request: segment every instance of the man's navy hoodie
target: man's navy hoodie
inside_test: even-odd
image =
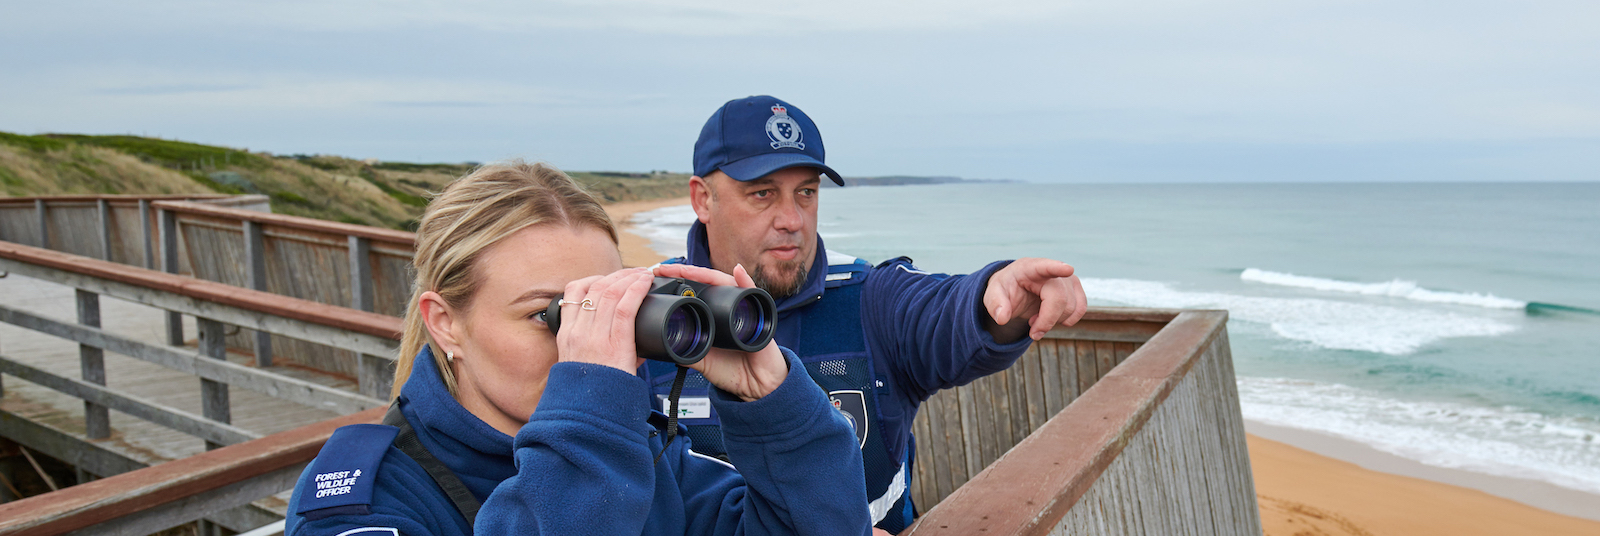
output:
[[[791,371],[780,387],[757,401],[745,402],[718,390],[711,399],[723,419],[729,457],[737,467],[690,451],[687,437],[680,435],[658,462],[651,462],[663,450],[664,416],[652,412],[647,385],[640,378],[606,366],[566,362],[554,364],[536,412],[514,438],[496,430],[463,408],[445,389],[429,350],[423,349],[397,402],[424,447],[460,478],[482,505],[472,528],[421,466],[392,445],[395,427],[360,424],[339,429],[301,477],[289,505],[286,536],[361,534],[455,535],[482,534],[708,535],[761,534],[860,535],[870,532],[861,477],[861,459],[850,427],[806,374],[792,352],[783,350]],[[335,461],[361,458],[369,454],[369,485]],[[355,485],[332,489],[345,495],[319,497],[325,474],[343,479],[333,483]]]
[[[816,253],[805,283],[795,294],[779,300],[775,340],[782,346],[804,352],[811,340],[860,338],[870,364],[876,411],[860,429],[878,429],[885,454],[866,456],[867,482],[897,480],[883,495],[870,496],[876,523],[896,533],[909,522],[910,514],[891,507],[909,487],[907,464],[911,459],[911,426],[921,403],[940,390],[965,384],[1010,367],[1034,341],[1026,337],[1007,343],[998,342],[982,327],[988,316],[982,301],[990,276],[1011,263],[999,260],[965,276],[922,272],[903,257],[872,266],[859,261],[845,272],[830,269],[829,254],[818,236]],[[833,295],[859,296],[859,325],[844,326],[814,314]],[[709,241],[704,223],[694,221],[687,236],[687,256],[675,261],[711,268]],[[669,383],[661,381],[666,371],[651,363],[641,372],[651,378],[659,394]],[[842,353],[825,355],[801,354],[803,363],[841,359]],[[860,285],[859,294],[844,293],[840,285]],[[865,441],[863,447],[870,454],[874,446]],[[824,310],[838,311],[837,305]]]

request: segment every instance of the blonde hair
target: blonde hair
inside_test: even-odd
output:
[[[416,276],[406,314],[391,396],[397,398],[412,371],[415,359],[424,346],[432,343],[434,361],[450,394],[457,393],[456,378],[428,332],[419,307],[420,297],[426,291],[436,291],[454,310],[466,311],[482,274],[473,268],[482,252],[511,234],[534,225],[588,226],[605,232],[615,245],[617,236],[613,223],[596,198],[562,171],[546,164],[515,160],[485,165],[452,182],[428,204],[418,226],[413,264]]]

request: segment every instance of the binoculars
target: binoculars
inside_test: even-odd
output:
[[[656,277],[637,313],[635,327],[635,340],[638,356],[648,359],[690,365],[703,359],[712,346],[751,353],[764,348],[774,335],[776,310],[774,299],[763,289],[710,285],[679,278]],[[561,321],[560,295],[549,304],[545,320],[552,332],[558,332]]]

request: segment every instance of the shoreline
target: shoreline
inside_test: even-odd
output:
[[[691,202],[688,197],[673,198],[644,201],[638,201],[609,204],[603,207],[611,218],[618,232],[618,247],[624,267],[641,267],[653,265],[668,258],[657,253],[650,247],[651,243],[649,239],[632,231],[635,226],[629,220],[633,214],[672,206],[687,205]]]
[[[1392,534],[1600,534],[1600,496],[1536,481],[1431,466],[1377,450],[1364,444],[1324,434],[1245,421],[1252,471],[1266,535],[1321,534],[1375,535]],[[625,266],[649,266],[667,258],[651,249],[651,240],[637,233],[627,219],[640,212],[690,203],[687,197],[606,205],[606,210],[618,227],[619,248]]]

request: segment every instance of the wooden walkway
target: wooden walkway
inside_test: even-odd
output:
[[[202,413],[199,377],[106,351],[105,364],[108,387],[149,401],[196,414]],[[152,465],[205,452],[205,440],[111,410],[112,436],[92,443],[143,464]],[[4,396],[0,400],[1,410],[82,438],[85,433],[84,402],[78,398],[7,375],[3,379]],[[339,416],[335,412],[317,409],[239,388],[230,389],[232,425],[264,436]],[[0,322],[0,355],[59,376],[80,378],[79,346],[74,342]],[[13,274],[0,278],[0,304],[69,323],[76,318],[75,292],[73,288]],[[165,339],[165,311],[101,295],[100,302],[103,330],[150,344],[162,344]],[[356,381],[301,367],[272,367],[276,373],[354,392]],[[282,512],[288,493],[257,505]],[[193,318],[185,317],[187,345],[194,349],[196,331]],[[254,356],[232,353],[227,358],[233,363],[255,367]]]

